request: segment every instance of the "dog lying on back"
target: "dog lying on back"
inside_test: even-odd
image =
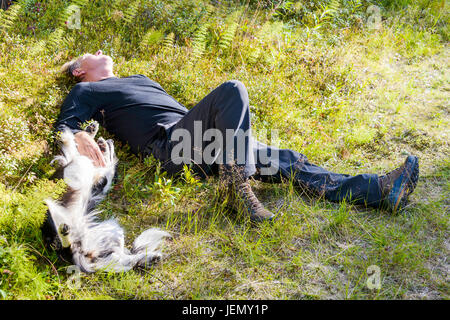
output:
[[[164,238],[171,237],[167,232],[154,228],[145,231],[134,241],[131,251],[125,249],[124,232],[115,219],[104,221],[99,221],[95,207],[103,200],[111,186],[114,178],[117,161],[112,140],[98,139],[97,143],[105,159],[106,167],[95,167],[90,159],[80,154],[77,149],[73,133],[68,129],[61,131],[60,139],[62,155],[56,156],[53,161],[58,161],[60,165],[60,173],[69,188],[59,201],[45,200],[48,207],[47,218],[42,229],[45,242],[58,252],[59,256],[71,261],[79,267],[81,271],[89,273],[101,270],[118,272],[127,271],[135,267],[148,267],[155,261],[160,259],[162,254],[158,249]],[[85,130],[94,138],[98,130],[98,123],[93,122]]]

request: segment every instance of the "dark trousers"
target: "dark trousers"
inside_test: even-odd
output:
[[[380,205],[381,194],[378,181],[378,174],[362,174],[354,176],[343,174],[334,173],[310,163],[306,156],[292,150],[278,148],[266,145],[251,138],[250,112],[248,94],[244,85],[238,81],[228,81],[219,86],[204,98],[181,119],[177,122],[172,124],[160,124],[161,132],[156,139],[149,144],[143,155],[151,154],[162,162],[163,168],[173,175],[182,170],[185,163],[191,164],[194,171],[203,177],[218,173],[218,163],[228,164],[237,163],[242,169],[243,175],[266,182],[281,182],[282,178],[293,179],[294,183],[319,196],[323,196],[328,200],[337,202],[345,200],[348,202],[376,207]],[[202,159],[202,153],[212,141],[204,141],[199,133],[205,133],[209,129],[218,129],[227,140],[223,145],[231,146],[231,152],[224,152],[216,157],[217,162],[205,163]],[[180,133],[189,133],[191,138],[183,142],[190,152],[187,156],[183,154],[174,153],[177,144],[181,144]],[[243,139],[238,136],[237,132],[248,133]]]

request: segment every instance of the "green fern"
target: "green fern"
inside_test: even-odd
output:
[[[197,60],[202,57],[206,49],[206,39],[208,31],[209,24],[203,24],[197,31],[194,37],[192,44],[192,48],[193,60]]]
[[[351,8],[351,13],[355,13],[356,11],[362,7],[362,5],[361,0],[351,0],[349,1]]]
[[[163,32],[151,28],[143,37],[141,43],[140,42],[141,49],[145,49],[143,48],[146,47],[159,43],[164,36]]]
[[[60,27],[61,28],[58,28],[50,34],[46,42],[46,46],[48,50],[53,50],[56,48],[60,47],[66,43],[66,39],[64,37],[64,29]]]
[[[36,56],[40,54],[44,51],[45,51],[46,47],[46,41],[44,40],[40,40],[32,46],[30,50],[31,55]]]
[[[234,12],[227,20],[226,25],[227,25],[224,33],[219,41],[219,47],[222,51],[226,51],[231,45],[234,39],[239,23],[238,25],[239,12]]]
[[[7,32],[14,24],[18,17],[22,7],[20,3],[16,4],[14,4],[9,7],[9,9],[2,13],[0,21],[0,28]]]
[[[204,9],[205,11],[205,16],[210,16],[213,12],[215,9],[215,7],[214,6],[210,4],[206,4]]]
[[[114,0],[114,1],[111,6],[112,9],[115,10],[121,10],[121,7],[122,9],[124,5],[123,2],[122,4],[123,0]]]
[[[138,12],[140,3],[139,1],[134,1],[134,2],[130,4],[130,5],[124,13],[123,19],[126,23],[131,24],[133,23],[134,19]]]
[[[255,48],[254,47],[251,53],[248,57],[248,62],[252,64],[256,63],[257,59],[260,57],[261,53],[261,49],[259,46]]]
[[[85,6],[89,1],[90,0],[73,0],[72,3],[73,4],[79,6],[81,8]]]
[[[331,1],[328,5],[324,7],[322,13],[320,17],[320,21],[322,22],[331,19],[337,15],[340,9],[341,5],[340,0],[331,0]]]
[[[162,42],[163,48],[164,51],[169,50],[174,47],[175,37],[174,33],[172,32],[166,36]]]
[[[322,12],[319,17],[315,16],[315,24],[314,29],[319,29],[330,23],[330,21],[338,15],[341,7],[341,3],[340,0],[331,0],[331,2],[326,6],[325,7],[321,6],[322,8]]]
[[[271,22],[266,22],[256,34],[255,36],[256,40],[255,46],[252,50],[251,54],[249,55],[248,60],[251,63],[255,63],[262,54],[263,52],[262,47],[263,47],[270,41],[272,37],[272,33],[273,25]]]
[[[35,55],[42,53],[45,50],[53,50],[66,44],[67,44],[67,40],[65,37],[65,28],[69,19],[73,13],[80,9],[88,3],[88,0],[74,0],[70,5],[66,7],[64,11],[59,15],[58,20],[58,27],[50,34],[46,40],[41,40],[36,43],[31,49],[31,53]]]

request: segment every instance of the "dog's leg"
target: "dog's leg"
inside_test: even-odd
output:
[[[113,141],[111,139],[107,140],[103,139],[104,138],[99,138],[97,143],[104,156],[106,164],[106,167],[98,168],[97,172],[96,183],[97,184],[104,179],[106,179],[106,182],[102,188],[102,193],[105,195],[110,188],[112,184],[115,172],[115,167],[117,162],[117,158],[115,154],[114,145]]]
[[[103,137],[100,137],[97,141],[97,143],[105,159],[106,165],[108,166],[110,162],[111,158],[110,151],[110,147],[106,141]]]
[[[64,155],[66,159],[66,163],[70,163],[77,155],[79,155],[75,141],[74,135],[73,134],[70,130],[66,129],[61,132],[60,136],[60,140],[62,144],[61,148]]]
[[[58,229],[58,233],[60,237],[63,249],[64,248],[69,247],[71,244],[69,238],[70,227],[67,224],[63,223],[59,225]]]
[[[115,150],[114,143],[112,139],[109,139],[106,141],[109,147],[110,152],[109,153],[109,160],[111,164],[111,165],[115,166],[117,164],[118,160],[118,159],[116,155]]]
[[[66,209],[52,200],[45,200],[49,210],[49,214],[50,214],[54,222],[59,237],[63,248],[66,248],[70,246],[70,242],[69,235],[70,231],[68,218],[67,216]]]

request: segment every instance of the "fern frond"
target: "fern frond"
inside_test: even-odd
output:
[[[142,50],[145,46],[146,47],[156,44],[161,41],[161,40],[164,36],[163,32],[152,28],[144,35],[140,44]]]
[[[206,49],[206,40],[209,24],[203,24],[197,31],[195,35],[192,43],[192,47],[193,51],[192,50],[194,60],[198,60],[204,53]]]
[[[261,47],[270,39],[271,35],[271,23],[267,21],[260,29],[256,34],[255,36],[256,40],[256,46],[252,51],[252,52],[248,58],[248,61],[252,64],[256,62],[261,55],[262,52]]]
[[[212,5],[208,3],[205,6],[205,14],[206,16],[210,16],[213,12],[215,9],[216,8]]]
[[[15,2],[20,5],[22,8],[22,10],[27,10],[30,6],[34,5],[35,1],[36,0],[20,0]]]
[[[47,49],[52,50],[60,46],[65,43],[64,34],[64,29],[60,27],[61,28],[58,28],[50,34],[47,40],[46,45]]]
[[[163,48],[163,50],[169,50],[174,47],[175,36],[173,32],[171,32],[166,36],[162,42]]]
[[[71,2],[75,5],[79,6],[81,8],[85,6],[89,1],[90,0],[74,0]]]
[[[46,44],[45,40],[39,40],[38,42],[31,47],[30,51],[31,55],[35,56],[38,55],[43,52],[46,48]]]
[[[13,26],[19,15],[19,13],[22,7],[20,4],[12,4],[6,11],[2,13],[0,23],[0,28],[4,30],[5,31],[7,31]]]
[[[123,7],[122,0],[114,0],[114,1],[111,6],[112,9],[115,10],[121,10]]]
[[[324,9],[320,17],[320,21],[322,22],[322,21],[330,19],[337,15],[340,9],[341,5],[340,0],[331,0],[331,1]]]
[[[252,51],[247,60],[251,63],[255,63],[260,57],[264,58],[267,54],[270,51],[272,55],[273,47],[274,43],[283,32],[284,24],[280,21],[275,22],[271,22],[267,21],[260,29],[255,36],[256,40],[254,45],[255,47]]]
[[[270,40],[272,36],[272,23],[270,22],[266,22],[261,28],[258,32],[256,36],[258,40],[260,43],[264,43]]]
[[[238,25],[239,12],[234,12],[227,20],[226,25],[227,25],[224,33],[219,41],[219,48],[223,50],[224,51],[228,49],[231,45],[234,39],[239,23]]]
[[[339,11],[339,10],[341,6],[340,0],[332,0],[329,5],[329,9],[333,10],[335,12]]]
[[[130,4],[130,5],[124,13],[123,20],[127,23],[132,24],[136,15],[137,15],[139,8],[140,2],[138,1],[134,1],[134,2]]]
[[[354,13],[360,8],[362,7],[362,5],[361,0],[352,0],[350,1],[351,7],[351,12]]]
[[[252,64],[256,63],[257,59],[260,57],[261,53],[261,49],[260,47],[256,47],[248,57],[248,62]]]

